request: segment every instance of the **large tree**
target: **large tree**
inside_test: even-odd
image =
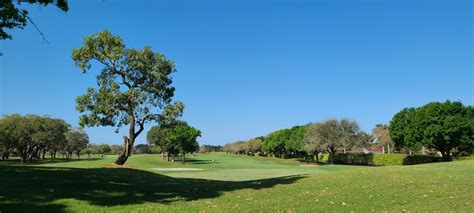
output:
[[[413,120],[415,116],[417,109],[415,108],[404,108],[394,116],[390,122],[389,129],[390,136],[395,146],[399,149],[417,150],[422,147],[421,141],[420,137],[416,135],[415,129],[413,126]]]
[[[34,24],[26,9],[19,9],[18,7],[21,2],[31,4],[37,4],[43,6],[54,5],[64,12],[68,11],[68,4],[67,0],[28,0],[24,1],[6,0],[0,0],[0,40],[9,39],[13,37],[4,31],[7,29],[19,28],[21,29],[25,27],[28,21]],[[15,4],[16,1],[19,4]]]
[[[66,152],[67,158],[71,158],[73,153],[76,152],[79,159],[80,155],[80,152],[87,147],[87,146],[89,142],[89,138],[87,134],[81,129],[71,129],[65,134],[66,136],[66,142],[64,145],[64,151]]]
[[[306,131],[305,138],[306,147],[310,150],[316,152],[320,150],[324,150],[328,152],[330,156],[329,159],[332,164],[334,161],[334,156],[338,148],[350,149],[353,147],[357,147],[361,145],[366,137],[366,134],[360,129],[358,124],[354,121],[346,119],[337,120],[335,119],[331,119],[326,121],[319,123],[310,124]]]
[[[153,51],[149,46],[141,49],[126,48],[120,37],[113,35],[106,30],[97,34],[88,36],[84,39],[83,46],[73,50],[72,57],[76,64],[84,73],[92,68],[92,63],[97,64],[99,71],[97,77],[97,88],[88,88],[86,94],[77,98],[77,108],[79,112],[83,113],[80,118],[80,126],[114,126],[118,129],[124,125],[129,125],[128,135],[124,136],[123,149],[115,163],[122,166],[130,155],[135,140],[142,132],[146,123],[153,121],[160,123],[164,118],[167,111],[174,112],[182,112],[182,103],[172,104],[171,100],[175,89],[171,86],[172,80],[170,76],[175,70],[174,63],[160,53]]]
[[[474,146],[474,115],[472,112],[472,106],[465,106],[460,102],[453,102],[447,101],[443,103],[437,102],[432,102],[418,108],[411,108],[405,109],[395,115],[392,120],[390,126],[390,130],[391,136],[397,146],[402,147],[413,147],[414,145],[423,146],[434,149],[440,152],[444,160],[450,160],[454,149],[458,153],[463,150],[472,150]]]
[[[200,131],[193,127],[188,125],[187,123],[182,123],[167,133],[167,140],[172,144],[176,144],[176,147],[182,155],[183,157],[183,165],[185,162],[185,157],[186,153],[191,153],[199,150],[199,145],[197,141],[197,138],[201,136],[201,131]]]

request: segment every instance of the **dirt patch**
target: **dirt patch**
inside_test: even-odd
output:
[[[198,171],[203,169],[195,168],[153,168],[153,170],[164,171]]]
[[[124,165],[110,164],[106,164],[105,166],[104,164],[104,167],[109,168],[126,168],[140,170],[144,170],[142,169],[134,166]]]
[[[317,164],[304,164],[299,166],[306,167],[314,167],[319,165]]]

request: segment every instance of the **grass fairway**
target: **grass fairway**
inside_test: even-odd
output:
[[[177,212],[187,211],[194,212],[203,210],[207,212],[247,211],[342,211],[381,211],[385,210],[404,211],[449,211],[474,212],[474,160],[468,160],[411,166],[373,167],[331,166],[302,167],[298,161],[267,158],[259,158],[222,154],[203,154],[191,158],[188,164],[162,162],[159,155],[135,155],[127,163],[128,167],[116,168],[110,167],[115,157],[111,156],[100,159],[75,160],[70,162],[56,161],[46,161],[38,164],[22,165],[14,161],[0,162],[0,212],[64,211],[87,212],[113,211],[126,212],[154,212],[158,211]],[[185,168],[203,169],[198,171],[159,171],[154,168]]]

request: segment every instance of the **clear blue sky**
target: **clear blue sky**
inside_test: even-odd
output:
[[[221,144],[268,134],[275,130],[330,118],[349,118],[357,120],[363,129],[369,131],[376,123],[387,123],[396,112],[405,107],[422,105],[431,101],[459,100],[468,105],[474,104],[473,47],[473,6],[471,0],[379,0],[249,1],[111,1],[86,1],[70,0],[70,12],[64,13],[53,7],[44,8],[37,6],[29,7],[31,16],[50,42],[46,45],[30,23],[24,30],[10,31],[15,39],[0,42],[0,48],[4,55],[0,57],[1,81],[1,114],[46,114],[64,119],[76,127],[79,115],[75,108],[75,98],[85,92],[86,87],[95,86],[93,73],[83,74],[74,65],[71,58],[71,49],[81,45],[83,37],[107,29],[123,38],[127,47],[140,48],[148,45],[176,62],[178,71],[173,76],[176,92],[175,99],[186,103],[184,119],[204,133],[199,142],[209,144]],[[96,128],[86,129],[93,143],[120,144],[123,133],[115,134],[112,128]],[[145,133],[138,138],[139,143],[145,143]]]

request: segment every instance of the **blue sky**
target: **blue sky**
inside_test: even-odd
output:
[[[84,93],[87,87],[95,86],[93,72],[84,75],[75,67],[71,58],[71,49],[81,45],[83,37],[106,29],[122,37],[127,47],[138,48],[150,46],[176,62],[177,71],[173,76],[176,93],[174,99],[186,103],[184,119],[204,133],[199,142],[207,144],[221,144],[268,134],[274,130],[331,118],[349,118],[357,120],[363,129],[369,132],[376,123],[387,123],[396,112],[405,107],[422,105],[431,101],[459,100],[468,105],[474,104],[473,46],[473,6],[471,0],[385,0],[381,0],[249,1],[91,1],[70,0],[70,11],[64,13],[53,7],[30,6],[30,15],[49,40],[49,44],[43,43],[41,37],[30,23],[24,30],[12,30],[13,40],[0,41],[0,48],[4,55],[0,57],[0,81],[0,114],[46,114],[63,119],[77,127],[79,114],[75,109],[75,98]],[[93,143],[122,144],[121,138],[125,131],[115,134],[112,128],[96,127],[86,129]],[[145,133],[137,139],[137,143],[145,143]]]

